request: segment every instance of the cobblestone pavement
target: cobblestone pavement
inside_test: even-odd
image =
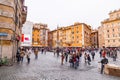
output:
[[[52,54],[54,53],[49,52],[48,51],[46,55],[44,54],[40,54],[39,52],[39,56],[37,60],[34,59],[34,55],[32,53],[31,58],[31,63],[29,64],[26,63],[26,59],[23,60],[25,61],[21,64],[15,64],[14,66],[6,67],[5,66],[1,67],[0,68],[0,80],[120,80],[120,77],[116,77],[103,74],[100,74],[99,70],[98,69],[98,61],[100,60],[98,56],[96,56],[95,60],[91,62],[91,65],[90,66],[88,65],[85,66],[83,59],[82,60],[78,69],[71,68],[68,63],[65,62],[64,65],[61,65],[60,62],[60,58],[57,58],[57,57]],[[120,64],[119,61],[116,61],[117,64]],[[112,63],[112,60],[111,61]]]

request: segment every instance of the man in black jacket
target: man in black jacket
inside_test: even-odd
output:
[[[108,62],[108,60],[104,55],[103,58],[101,61],[101,74],[103,74],[103,72],[105,64],[109,63]]]

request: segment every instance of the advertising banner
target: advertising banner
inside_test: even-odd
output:
[[[22,34],[21,43],[22,41],[22,46],[31,46],[31,39],[30,34]]]

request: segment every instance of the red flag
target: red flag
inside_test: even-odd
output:
[[[22,34],[22,36],[21,41],[24,42],[24,34]]]

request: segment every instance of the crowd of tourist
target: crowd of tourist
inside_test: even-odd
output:
[[[101,67],[101,73],[103,73],[104,65],[108,63],[108,61],[107,57],[112,58],[113,58],[113,61],[116,61],[116,59],[118,55],[117,56],[117,51],[120,51],[120,48],[105,48],[103,47],[102,49],[94,48],[74,48],[70,47],[66,48],[59,48],[59,47],[51,49],[47,48],[28,48],[20,47],[20,49],[19,47],[16,55],[17,61],[18,63],[22,63],[24,59],[24,56],[26,56],[28,65],[30,62],[30,57],[31,53],[34,53],[35,57],[36,60],[38,57],[38,53],[41,52],[41,54],[46,54],[47,51],[52,51],[54,56],[61,57],[60,60],[61,58],[61,64],[62,66],[65,62],[69,62],[70,66],[71,67],[76,69],[78,68],[81,61],[81,57],[82,58],[84,59],[84,63],[90,65],[91,65],[91,61],[94,61],[96,53],[99,53],[101,60],[100,62],[102,66]]]

